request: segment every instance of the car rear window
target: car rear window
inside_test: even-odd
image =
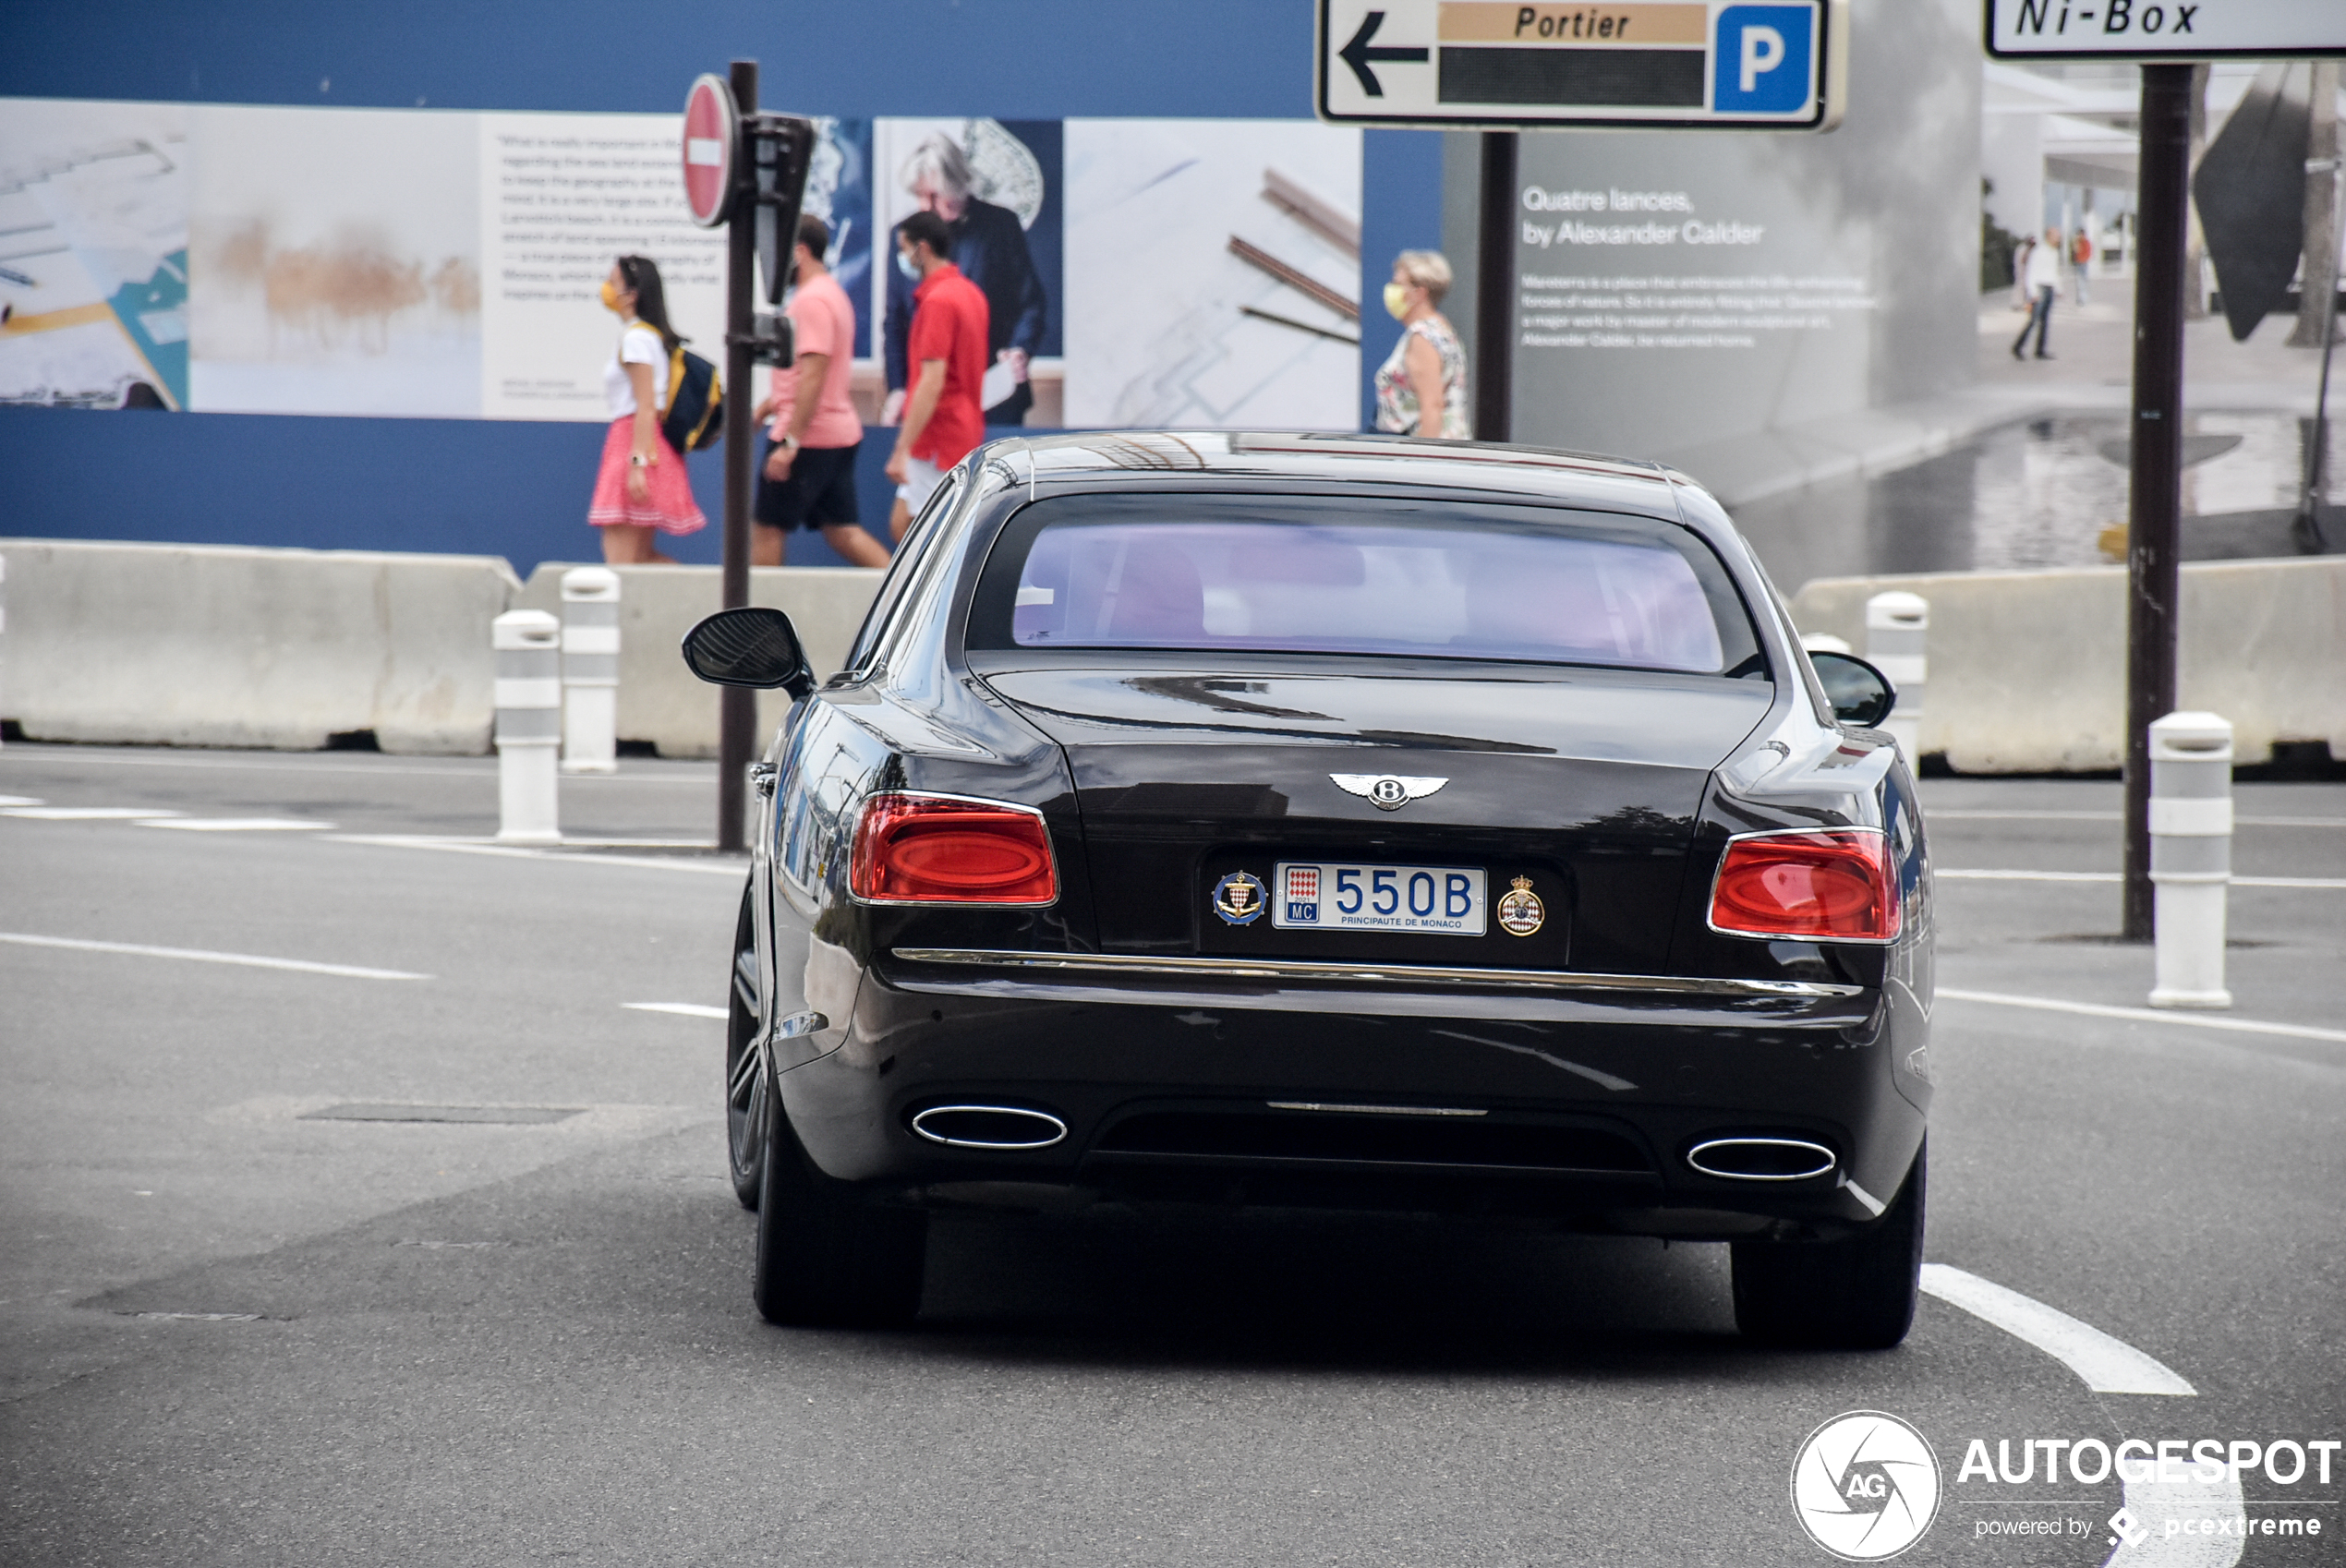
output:
[[[1614,514],[1507,505],[1445,506],[1350,497],[1067,496],[1034,503],[1014,517],[989,555],[972,614],[970,646],[1009,649],[1183,649],[1385,656],[1604,665],[1735,675],[1758,672],[1757,637],[1725,570],[1700,539],[1672,525]]]

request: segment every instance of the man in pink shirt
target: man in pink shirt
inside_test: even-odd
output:
[[[774,372],[769,394],[754,417],[773,420],[755,509],[754,565],[780,565],[790,530],[819,526],[828,544],[853,566],[886,566],[889,550],[859,525],[854,482],[855,461],[864,428],[850,398],[855,321],[853,304],[823,263],[830,235],[820,217],[802,215],[794,247],[795,289],[785,308],[794,326],[795,365]]]

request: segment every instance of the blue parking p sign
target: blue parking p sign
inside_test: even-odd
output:
[[[1754,4],[1730,6],[1719,12],[1712,52],[1712,108],[1719,112],[1792,113],[1808,105],[1812,79],[1813,11],[1809,6]]]

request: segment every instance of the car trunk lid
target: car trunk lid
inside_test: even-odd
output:
[[[1773,690],[1766,681],[1593,669],[1476,667],[1476,673],[1275,670],[1237,665],[1206,673],[1149,659],[1023,666],[1013,655],[985,673],[990,684],[1064,748],[1076,783],[1103,950],[1159,954],[1251,955],[1452,966],[1664,973],[1688,844],[1706,777],[1765,716]],[[1271,915],[1232,921],[1215,909],[1217,884],[1250,878],[1277,899],[1276,868],[1285,862],[1479,869],[1483,873],[1483,934],[1282,928]],[[1393,810],[1340,785],[1333,777],[1442,781]],[[1512,930],[1494,917],[1519,877],[1537,906],[1518,906]]]

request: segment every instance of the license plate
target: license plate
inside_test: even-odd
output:
[[[1486,933],[1485,872],[1480,868],[1329,862],[1279,862],[1276,867],[1272,903],[1273,925],[1288,929],[1425,933],[1478,936]]]

